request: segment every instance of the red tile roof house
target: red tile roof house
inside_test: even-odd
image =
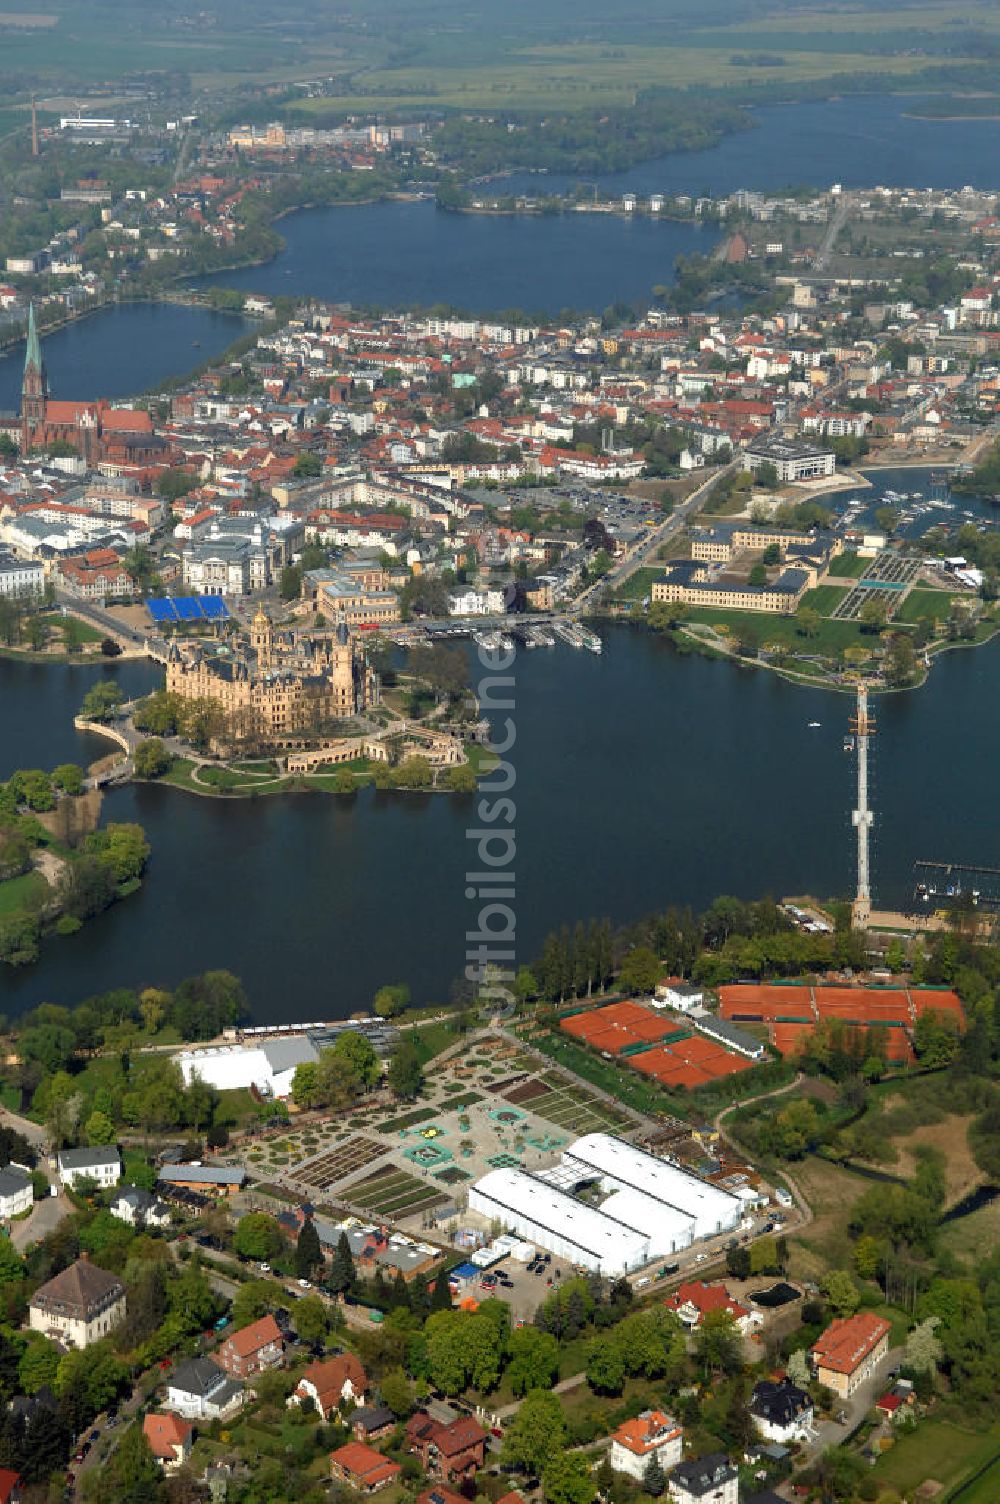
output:
[[[268,1314],[255,1322],[228,1335],[220,1345],[214,1356],[219,1365],[234,1378],[244,1379],[260,1371],[282,1365],[284,1354],[282,1334],[273,1315]]]
[[[293,1393],[288,1400],[287,1404],[300,1404],[307,1399],[312,1400],[322,1419],[326,1421],[344,1400],[361,1400],[369,1388],[367,1376],[361,1364],[353,1354],[345,1353],[328,1360],[313,1362],[304,1370]]]
[[[400,1465],[389,1460],[376,1450],[356,1441],[351,1441],[330,1454],[330,1469],[333,1480],[342,1482],[363,1493],[370,1494],[394,1482],[401,1472]]]
[[[635,1418],[622,1423],[611,1437],[610,1464],[614,1471],[624,1473],[642,1483],[651,1457],[655,1456],[664,1472],[681,1462],[683,1454],[683,1432],[681,1426],[669,1416],[657,1410],[647,1410]]]
[[[0,1504],[21,1504],[22,1496],[20,1486],[21,1481],[19,1473],[7,1468],[0,1468]]]
[[[735,1300],[722,1283],[707,1284],[701,1280],[683,1283],[664,1303],[668,1309],[675,1313],[684,1325],[694,1329],[710,1311],[723,1310],[732,1316],[741,1333],[745,1335],[753,1329],[763,1324],[763,1319],[757,1312],[752,1312]]]
[[[854,1316],[834,1320],[813,1346],[811,1352],[818,1380],[843,1398],[850,1397],[863,1382],[873,1375],[888,1352],[890,1321],[869,1312],[858,1312]]]
[[[166,1472],[171,1472],[186,1462],[191,1452],[193,1428],[190,1423],[172,1412],[146,1414],[143,1421],[143,1432],[154,1457]]]
[[[472,1476],[483,1465],[487,1435],[483,1429],[472,1417],[460,1416],[447,1425],[435,1420],[425,1412],[416,1412],[407,1423],[406,1432],[409,1449],[420,1458],[426,1469],[439,1471],[449,1478],[461,1480]]]

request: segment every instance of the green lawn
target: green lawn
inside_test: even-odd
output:
[[[478,777],[485,776],[496,767],[499,760],[496,754],[478,743],[464,743],[464,749],[470,766]]]
[[[652,584],[663,576],[666,565],[655,568],[640,568],[616,589],[614,598],[622,600],[640,601],[651,594]]]
[[[847,647],[867,646],[873,644],[873,638],[863,636],[858,622],[822,619],[816,636],[808,638],[801,632],[794,617],[764,612],[746,612],[704,607],[689,608],[687,623],[701,623],[728,628],[734,638],[742,628],[749,626],[756,630],[761,646],[771,645],[800,654],[834,656]]]
[[[849,592],[850,587],[824,584],[807,591],[802,600],[802,607],[814,609],[824,616],[830,616],[840,602]]]
[[[945,621],[950,614],[952,600],[956,598],[949,591],[923,588],[918,588],[911,591],[895,616],[895,620],[902,623],[914,623],[924,619]]]
[[[832,560],[827,571],[831,576],[838,577],[859,578],[864,574],[868,561],[861,558],[854,552],[845,552]]]
[[[101,642],[107,634],[71,612],[75,624],[78,640],[83,643]],[[60,611],[45,614],[39,618],[52,630],[61,631],[65,619]]]
[[[33,871],[0,883],[0,916],[6,916],[46,899],[50,893],[49,885],[41,873]]]
[[[978,1430],[961,1426],[949,1420],[929,1419],[918,1425],[917,1429],[897,1442],[877,1463],[873,1474],[879,1483],[908,1493],[926,1481],[932,1479],[954,1491],[968,1477],[989,1462],[997,1459],[1000,1446],[1000,1421],[995,1420],[990,1427]],[[962,1496],[961,1504],[979,1504],[980,1499],[996,1499],[996,1492],[979,1495],[972,1489]]]

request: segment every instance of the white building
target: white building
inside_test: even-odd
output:
[[[492,1170],[469,1190],[469,1208],[503,1223],[506,1229],[582,1266],[606,1274],[620,1274],[640,1267],[654,1259],[687,1248],[696,1239],[731,1231],[738,1226],[743,1212],[739,1198],[612,1135],[594,1133],[578,1139],[563,1151],[561,1163],[535,1175],[518,1169]],[[574,1193],[581,1185],[596,1183],[608,1196],[599,1207],[581,1201]]]
[[[40,595],[44,587],[44,567],[40,561],[16,559],[4,550],[0,549],[0,598],[26,598],[36,594]]]
[[[29,1305],[29,1328],[66,1346],[82,1349],[104,1338],[124,1319],[126,1312],[126,1291],[117,1277],[95,1265],[85,1255],[35,1291]]]
[[[168,1206],[143,1189],[133,1186],[128,1186],[121,1191],[110,1204],[109,1209],[112,1216],[135,1228],[154,1227],[165,1227],[171,1224],[171,1214]]]
[[[681,1461],[683,1452],[683,1432],[681,1426],[669,1416],[657,1410],[645,1410],[637,1417],[622,1423],[612,1437],[610,1464],[614,1471],[624,1473],[642,1483],[651,1458],[655,1456],[664,1473]]]
[[[244,1389],[242,1383],[230,1377],[209,1357],[200,1357],[179,1364],[168,1378],[165,1408],[189,1419],[214,1419],[230,1415],[240,1408],[244,1399]]]
[[[676,1504],[739,1504],[739,1477],[737,1468],[731,1464],[724,1453],[712,1454],[680,1464],[668,1474],[667,1485],[669,1496]]]
[[[105,1147],[66,1149],[59,1152],[57,1159],[58,1172],[63,1185],[74,1188],[82,1182],[91,1182],[100,1189],[108,1189],[116,1185],[121,1175],[121,1162],[117,1147]]]
[[[0,1170],[0,1219],[8,1221],[30,1210],[33,1202],[33,1190],[30,1172],[19,1166],[9,1164]]]
[[[832,452],[801,443],[781,439],[763,438],[748,446],[745,452],[746,467],[756,475],[765,464],[773,465],[781,484],[830,477],[835,473],[836,459]]]
[[[217,1090],[248,1089],[254,1086],[264,1097],[283,1098],[290,1096],[295,1070],[299,1064],[315,1062],[320,1057],[317,1048],[306,1035],[274,1038],[252,1046],[232,1045],[184,1050],[174,1057],[187,1085],[196,1076]]]
[[[538,1176],[519,1169],[497,1169],[490,1172],[468,1190],[468,1208],[503,1223],[506,1228],[570,1262],[600,1273],[618,1275],[648,1264],[652,1256],[648,1234],[598,1209],[587,1205]]]
[[[749,1409],[757,1430],[765,1439],[782,1444],[811,1438],[814,1428],[814,1407],[809,1394],[784,1376],[780,1381],[762,1380],[756,1384],[750,1402]]]
[[[575,1141],[563,1153],[563,1166],[577,1171],[581,1179],[600,1179],[602,1186],[614,1190],[620,1196],[638,1197],[649,1205],[641,1214],[645,1220],[652,1213],[656,1219],[656,1231],[650,1230],[658,1253],[673,1252],[687,1243],[678,1242],[672,1247],[664,1246],[672,1235],[666,1230],[682,1221],[694,1223],[692,1233],[687,1242],[735,1230],[739,1223],[742,1209],[738,1198],[693,1174],[634,1146],[626,1140],[608,1134],[591,1133]]]

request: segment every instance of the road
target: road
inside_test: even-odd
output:
[[[847,219],[853,201],[849,194],[841,194],[813,264],[813,270],[818,272],[824,269],[832,253],[840,233]]]
[[[692,514],[702,506],[711,488],[727,474],[739,466],[735,460],[729,465],[714,470],[690,496],[675,506],[673,512],[638,543],[632,546],[610,571],[585,589],[572,603],[569,614],[573,616],[585,614],[595,597],[607,590],[614,590],[639,569],[655,563],[658,550],[686,526]]]

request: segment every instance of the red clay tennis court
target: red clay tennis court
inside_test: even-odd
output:
[[[723,985],[719,990],[721,1018],[729,1020],[746,1019],[764,1021],[772,1019],[813,1015],[811,988],[804,986],[781,986],[762,984]]]

